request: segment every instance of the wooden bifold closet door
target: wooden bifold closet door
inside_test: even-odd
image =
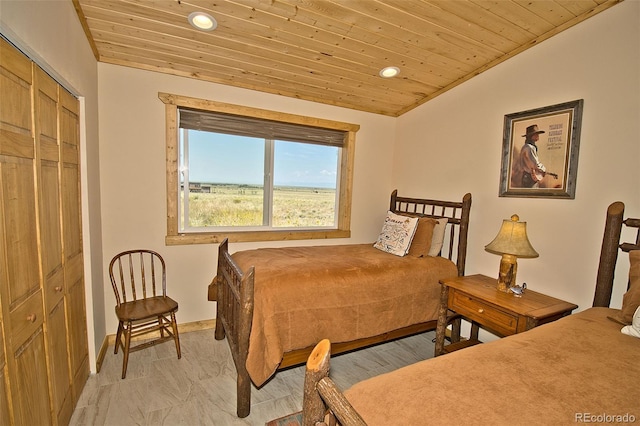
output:
[[[67,424],[89,374],[82,258],[78,151],[79,119],[78,101],[34,63],[4,40],[0,39],[0,316],[0,337],[2,341],[0,359],[0,424]]]

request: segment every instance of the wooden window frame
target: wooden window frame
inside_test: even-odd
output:
[[[271,241],[313,239],[347,238],[351,236],[350,226],[355,146],[355,135],[359,129],[359,125],[261,109],[159,92],[158,97],[165,105],[166,139],[166,172],[167,234],[165,238],[165,245],[208,244],[221,242],[226,238],[231,242]],[[199,110],[219,112],[290,123],[344,131],[346,135],[341,156],[339,191],[339,205],[337,229],[323,229],[315,230],[303,229],[299,231],[289,229],[283,230],[235,231],[213,232],[195,232],[183,233],[179,232],[178,196],[179,186],[178,163],[178,152],[179,134],[178,107],[194,108]]]

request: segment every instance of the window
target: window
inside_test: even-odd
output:
[[[287,114],[160,93],[159,97],[165,103],[167,128],[167,244],[217,243],[226,238],[235,241],[329,238],[345,238],[350,236],[350,210],[355,133],[360,126],[351,124]]]

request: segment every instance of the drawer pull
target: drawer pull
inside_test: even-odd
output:
[[[58,286],[54,287],[55,292],[61,292],[63,290],[62,286]]]
[[[483,308],[479,308],[478,311],[478,313],[482,314],[484,311],[484,309]]]
[[[32,323],[36,321],[36,314],[29,314],[26,318],[29,322],[33,322]]]

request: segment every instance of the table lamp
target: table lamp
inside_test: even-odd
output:
[[[514,214],[510,220],[504,220],[498,234],[492,242],[485,246],[485,250],[491,253],[497,254],[502,256],[500,266],[497,287],[498,291],[508,292],[510,288],[516,285],[517,257],[528,258],[534,258],[539,256],[529,242],[526,230],[526,222],[519,222],[519,216]]]

